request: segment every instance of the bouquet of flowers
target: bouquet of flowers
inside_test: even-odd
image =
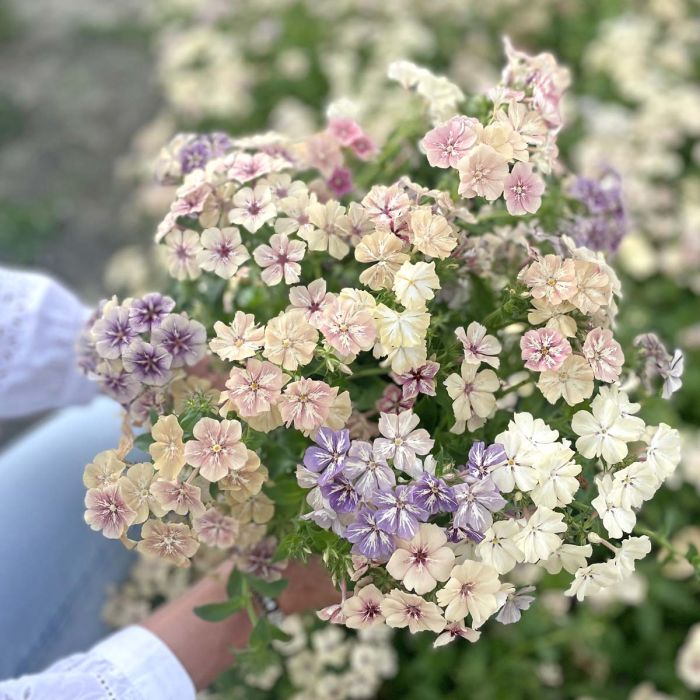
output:
[[[285,637],[269,616],[258,617],[251,600],[281,592],[286,559],[320,555],[342,594],[342,603],[318,612],[321,618],[356,630],[379,625],[434,633],[436,646],[461,638],[474,642],[487,619],[514,624],[533,601],[534,588],[517,589],[508,577],[522,563],[568,574],[568,595],[581,599],[629,578],[637,560],[649,553],[655,534],[637,525],[637,513],[674,470],[680,458],[679,432],[667,424],[646,425],[641,406],[662,382],[664,398],[680,388],[683,359],[649,333],[624,350],[614,335],[621,285],[607,257],[624,233],[625,219],[618,185],[573,177],[556,160],[562,101],[570,76],[549,54],[529,56],[506,44],[507,63],[499,83],[486,94],[467,97],[457,85],[409,62],[392,63],[388,75],[417,96],[382,147],[337,105],[330,106],[326,129],[298,142],[271,132],[238,140],[221,133],[179,135],[164,149],[157,169],[162,180],[180,185],[155,238],[173,282],[169,290],[101,304],[80,344],[82,368],[125,408],[124,438],[117,448],[98,454],[85,471],[87,524],[145,554],[187,567],[193,557],[234,557],[228,601],[198,611],[212,621],[246,608],[256,622],[250,645],[260,651]],[[576,232],[594,230],[583,245]]]

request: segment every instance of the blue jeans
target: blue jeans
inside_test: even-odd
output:
[[[134,552],[128,552],[120,542],[108,540],[88,527],[83,520],[85,488],[82,483],[83,468],[97,452],[117,446],[120,435],[120,408],[108,398],[97,398],[88,406],[64,409],[12,444],[0,457],[0,679],[38,671],[62,656],[87,649],[110,631],[100,618],[107,588],[120,583],[125,579],[134,560]]]

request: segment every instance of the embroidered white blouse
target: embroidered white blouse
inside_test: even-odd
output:
[[[41,274],[10,269],[0,266],[0,419],[26,416],[41,411],[87,402],[97,394],[97,387],[78,370],[76,363],[76,342],[90,311],[75,295],[53,279]]]

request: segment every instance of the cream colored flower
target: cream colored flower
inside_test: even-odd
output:
[[[440,289],[440,282],[435,270],[435,262],[428,263],[424,262],[411,263],[406,260],[396,273],[393,284],[393,290],[397,298],[406,309],[417,310],[425,310],[426,302],[434,298],[434,290]]]
[[[494,393],[499,387],[499,379],[493,370],[489,369],[478,371],[478,365],[463,362],[461,366],[461,375],[454,373],[448,376],[444,383],[449,395],[453,400],[453,406],[455,417],[458,421],[465,421],[470,419],[473,414],[481,418],[487,418],[496,406]]]
[[[557,305],[552,305],[545,299],[532,298],[531,303],[534,308],[528,312],[528,321],[531,325],[536,326],[543,324],[548,328],[557,330],[566,338],[573,337],[576,335],[577,325],[575,320],[568,314],[576,308],[571,302],[564,301]]]
[[[473,627],[478,628],[493,614],[497,611],[500,605],[496,594],[500,591],[501,585],[497,572],[493,567],[473,560],[467,560],[452,569],[450,578],[444,587],[437,592],[438,603],[445,609],[445,616],[448,621],[459,621],[464,619],[467,614],[471,615]]]
[[[231,513],[235,519],[244,524],[250,522],[258,524],[263,524],[269,522],[274,515],[275,507],[273,501],[263,493],[259,492],[258,494],[241,503],[232,506]]]
[[[457,245],[458,242],[452,227],[443,216],[433,214],[430,207],[421,207],[414,210],[410,216],[410,228],[413,234],[412,242],[415,249],[427,256],[442,259],[447,258]]]
[[[574,295],[570,298],[570,302],[583,313],[589,315],[595,312],[603,306],[607,306],[612,298],[611,285],[609,277],[598,264],[582,260],[575,260],[574,265],[576,288]]]
[[[169,480],[175,480],[186,462],[183,439],[183,431],[175,414],[174,415],[160,416],[151,430],[154,441],[149,447],[149,451],[154,461],[154,467],[162,478]]]
[[[493,567],[498,574],[504,574],[512,570],[518,563],[523,561],[524,556],[522,552],[513,540],[520,530],[516,521],[510,519],[495,522],[484,534],[484,540],[476,546],[476,553],[483,562]]]
[[[398,628],[408,627],[411,633],[429,630],[436,633],[442,631],[445,625],[445,620],[438,606],[434,603],[426,601],[421,596],[406,593],[398,589],[393,589],[383,600],[381,604],[381,612],[384,616],[388,626]]]
[[[415,347],[423,345],[430,321],[430,314],[416,310],[397,311],[379,303],[375,311],[375,317],[380,341],[383,346],[392,349],[402,347]]]
[[[387,289],[391,287],[396,272],[409,257],[404,251],[404,244],[402,240],[392,233],[386,230],[379,230],[371,234],[364,236],[355,249],[355,259],[362,263],[375,263],[360,274],[359,281],[374,290]]]
[[[92,462],[86,465],[83,476],[83,483],[86,488],[101,488],[118,482],[126,465],[123,461],[118,458],[116,451],[112,449],[100,452],[94,457]]]
[[[255,324],[255,318],[253,314],[247,314],[239,310],[229,326],[218,320],[213,327],[218,336],[210,341],[210,349],[225,360],[234,361],[240,361],[253,356],[263,344],[265,330]]]
[[[199,547],[199,543],[194,537],[188,525],[177,523],[165,523],[158,520],[150,519],[144,525],[141,533],[142,539],[137,545],[137,550],[144,555],[158,557],[181,567],[190,567],[190,558],[195,554]]]
[[[332,258],[343,259],[348,253],[350,248],[347,242],[347,234],[343,227],[346,223],[345,218],[346,209],[335,200],[330,200],[324,203],[312,202],[307,208],[307,214],[312,225],[312,229],[299,230],[298,236],[307,242],[310,251],[327,251]]]
[[[261,465],[260,459],[256,453],[247,449],[247,456],[245,464],[239,469],[231,472],[218,483],[219,488],[234,502],[240,503],[259,493],[268,475],[267,469]]]
[[[363,629],[384,622],[384,617],[381,611],[381,606],[384,596],[378,588],[371,583],[358,591],[351,597],[346,600],[342,607],[342,612],[345,618],[344,624],[351,629]]]
[[[541,372],[537,386],[547,401],[552,404],[556,403],[562,396],[568,405],[573,406],[590,397],[594,389],[594,375],[589,363],[581,356],[572,354],[567,357],[558,370]]]
[[[298,367],[308,364],[312,360],[319,336],[318,331],[309,324],[302,310],[293,308],[270,320],[265,328],[265,343],[263,351],[263,356],[287,370],[296,371]]]
[[[155,472],[152,463],[145,462],[131,465],[125,475],[119,481],[119,488],[129,507],[137,513],[133,523],[138,524],[145,522],[151,512],[159,518],[166,514],[160,506],[150,490],[151,483],[155,477]]]

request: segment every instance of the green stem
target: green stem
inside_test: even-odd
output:
[[[514,385],[505,388],[500,391],[499,396],[502,397],[519,389],[531,383],[530,377],[529,377],[519,382]]]
[[[365,377],[382,375],[387,374],[389,370],[384,367],[371,367],[355,372],[347,378],[351,380]]]

